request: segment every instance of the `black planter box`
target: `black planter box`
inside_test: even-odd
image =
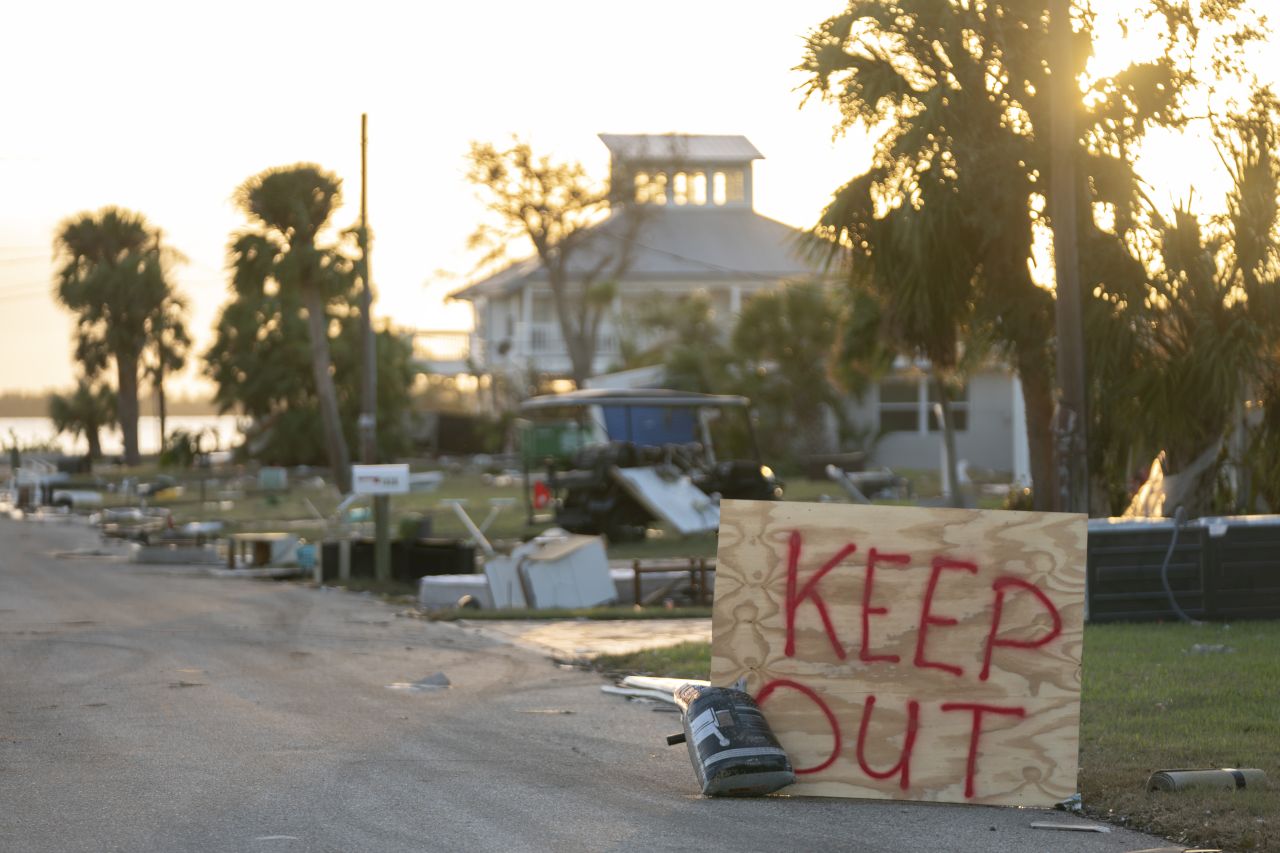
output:
[[[1280,516],[1242,516],[1218,519],[1201,519],[1211,559],[1207,561],[1207,581],[1212,591],[1213,617],[1222,619],[1243,618],[1280,618]]]
[[[443,539],[419,539],[415,540],[394,540],[390,543],[392,577],[398,581],[412,582],[425,575],[469,574],[476,573],[475,546],[459,540]],[[375,541],[361,538],[350,543],[352,577],[375,578]],[[323,542],[322,547],[323,580],[328,581],[338,580],[339,547],[337,542]]]
[[[1195,619],[1280,618],[1280,516],[1241,516],[1197,519],[1182,525],[1168,568],[1169,585],[1180,608]],[[1088,610],[1090,622],[1172,620],[1178,618],[1162,585],[1161,569],[1175,530],[1172,519],[1102,519],[1089,522],[1088,553]]]

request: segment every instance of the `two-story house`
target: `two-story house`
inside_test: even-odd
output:
[[[599,135],[610,152],[611,186],[633,193],[642,217],[634,230],[621,227],[612,215],[594,227],[590,237],[615,252],[618,239],[632,240],[629,265],[619,280],[612,309],[601,328],[592,372],[602,374],[619,364],[622,324],[643,304],[700,293],[706,296],[726,332],[750,295],[821,274],[799,249],[800,231],[755,212],[753,202],[753,163],[763,156],[743,135]],[[470,361],[483,375],[512,377],[518,387],[531,372],[553,376],[569,376],[570,361],[556,317],[547,276],[536,256],[512,264],[450,295],[473,304],[475,321],[470,341]],[[903,360],[894,375],[875,385],[862,401],[849,401],[852,418],[879,436],[871,462],[892,466],[933,467],[938,461],[939,439],[927,382],[920,366]],[[1007,470],[1021,468],[1014,439],[1022,423],[1021,400],[1015,380],[1008,370],[994,366],[974,374],[956,405],[958,455],[977,466]],[[578,253],[575,262],[583,269],[599,260],[589,249]]]
[[[722,135],[599,135],[611,154],[611,186],[628,188],[640,210],[621,214],[637,216],[638,224],[623,228],[611,217],[596,225],[589,236],[616,253],[618,240],[629,240],[629,262],[617,283],[616,300],[600,329],[593,373],[603,373],[618,364],[621,323],[644,303],[702,292],[727,330],[745,300],[757,291],[776,287],[785,281],[813,277],[817,271],[794,251],[798,231],[753,210],[753,162],[763,156],[745,137]],[[513,264],[450,295],[473,304],[475,323],[471,347],[472,360],[484,373],[526,375],[531,371],[556,376],[568,375],[571,365],[555,314],[546,272],[535,256]],[[598,259],[586,245],[569,262],[581,271]]]

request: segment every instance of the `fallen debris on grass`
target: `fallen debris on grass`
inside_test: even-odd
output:
[[[1236,652],[1233,647],[1223,644],[1194,644],[1189,648],[1189,653],[1194,654],[1228,654]]]
[[[1216,788],[1234,790],[1249,788],[1266,788],[1267,782],[1264,771],[1254,768],[1239,769],[1233,768],[1194,770],[1187,769],[1158,771],[1152,774],[1147,783],[1147,791],[1181,792],[1190,788]]]

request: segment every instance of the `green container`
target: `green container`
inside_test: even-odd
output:
[[[525,423],[521,430],[521,445],[523,462],[530,467],[538,467],[549,462],[568,464],[573,456],[585,444],[586,432],[575,421],[547,423]]]

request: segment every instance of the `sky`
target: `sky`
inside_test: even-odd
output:
[[[633,6],[589,0],[389,3],[282,2],[156,3],[122,0],[112,4],[50,1],[6,8],[7,43],[0,60],[6,92],[5,120],[0,123],[0,392],[72,386],[71,316],[52,301],[52,237],[61,219],[111,204],[142,212],[189,261],[175,270],[174,281],[193,306],[190,324],[200,350],[208,344],[219,307],[227,300],[225,252],[230,234],[246,223],[230,202],[235,187],[264,168],[304,161],[315,162],[343,177],[346,203],[334,219],[344,227],[357,219],[360,187],[360,115],[369,114],[368,191],[376,317],[408,329],[468,328],[469,307],[442,298],[469,281],[476,258],[465,242],[484,213],[464,175],[470,140],[506,141],[516,134],[557,159],[579,160],[599,179],[607,173],[607,153],[597,133],[721,133],[746,135],[766,157],[755,165],[756,210],[798,228],[812,225],[833,189],[868,166],[871,142],[860,132],[833,139],[836,109],[814,101],[801,110],[799,63],[805,34],[844,6],[840,0],[654,0]],[[1211,155],[1190,161],[1183,139],[1155,143],[1146,173],[1168,198],[1185,197],[1189,182],[1215,170]],[[177,390],[199,393],[198,364],[191,365]],[[1098,53],[1120,57],[1113,44]]]

